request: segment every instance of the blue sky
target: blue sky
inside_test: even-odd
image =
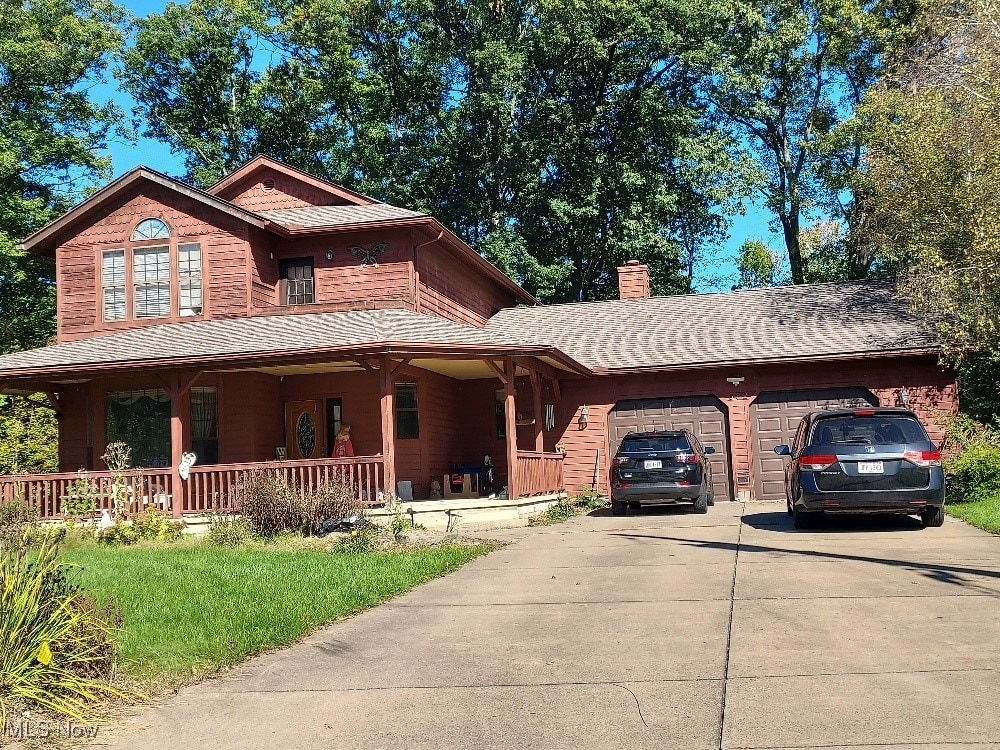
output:
[[[728,290],[727,282],[712,284],[707,279],[714,277],[732,278],[736,273],[733,261],[744,241],[748,239],[762,239],[772,248],[779,250],[784,246],[780,234],[772,231],[769,226],[772,215],[758,205],[749,205],[745,215],[732,217],[729,240],[725,243],[712,267],[702,266],[701,273],[696,272],[696,286],[698,291]],[[135,144],[118,141],[109,142],[109,151],[113,160],[114,176],[118,176],[139,165],[145,165],[171,175],[179,175],[183,170],[182,160],[178,155],[172,154],[168,145],[141,136]],[[93,88],[93,95],[98,98],[106,97],[115,101],[128,113],[134,105],[132,98],[110,82]],[[160,12],[166,7],[166,0],[130,0],[122,4],[138,17]]]

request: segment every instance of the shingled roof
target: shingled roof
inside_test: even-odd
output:
[[[404,354],[409,350],[463,351],[480,354],[550,354],[551,347],[529,345],[523,337],[514,337],[403,309],[264,316],[174,323],[133,329],[0,356],[0,378],[70,374],[86,369],[133,367],[231,362],[239,365],[304,356],[342,356],[392,347]],[[575,369],[587,371],[556,352],[556,356]]]
[[[418,212],[384,203],[374,203],[367,205],[312,206],[278,210],[263,210],[256,213],[287,227],[305,227],[309,228],[361,224],[424,217],[425,215]]]
[[[891,283],[866,281],[778,287],[730,292],[504,309],[490,320],[486,329],[493,334],[549,343],[594,370],[621,370],[830,358],[935,349],[936,339],[895,293]]]

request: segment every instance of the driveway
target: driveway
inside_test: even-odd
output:
[[[559,526],[501,533],[517,542],[370,612],[323,630],[291,648],[255,659],[224,677],[191,688],[128,719],[102,739],[120,748],[266,748],[274,750],[372,748],[573,748],[888,748],[1000,748],[1000,540],[949,518],[941,529],[922,530],[910,519],[837,523],[813,532],[794,532],[779,505],[726,503],[711,508],[707,517],[657,508],[624,518],[601,515],[576,518]]]

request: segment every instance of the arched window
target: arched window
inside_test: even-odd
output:
[[[135,227],[132,237],[132,241],[139,241],[170,238],[170,232],[169,227],[162,220],[155,218],[148,218],[143,220]]]

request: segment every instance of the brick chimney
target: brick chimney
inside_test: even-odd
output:
[[[650,297],[649,276],[649,269],[647,265],[642,264],[637,260],[628,260],[625,266],[618,267],[620,299],[641,299]]]

